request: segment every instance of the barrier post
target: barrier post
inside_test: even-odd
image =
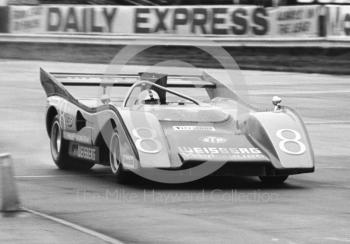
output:
[[[7,6],[0,6],[0,33],[8,33],[9,31],[9,7]]]
[[[327,12],[327,6],[323,5],[320,7],[319,20],[319,36],[322,37],[326,37],[327,35],[327,19],[328,21]]]
[[[14,176],[12,163],[12,159],[10,154],[0,154],[0,160],[1,182],[2,202],[1,211],[4,212],[12,212],[19,211],[20,209],[20,203],[18,195],[18,193]]]

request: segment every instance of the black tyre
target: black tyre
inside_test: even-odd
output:
[[[70,157],[68,153],[69,147],[69,142],[63,138],[63,132],[60,125],[58,116],[56,116],[53,121],[51,128],[50,139],[50,143],[51,153],[53,160],[59,169],[64,169],[87,170],[93,167],[94,163],[77,159]]]
[[[120,149],[120,143],[118,134],[115,131],[111,138],[109,148],[109,158],[110,166],[111,170],[115,177],[118,183],[125,184],[129,182],[131,176],[130,172],[125,170],[123,167],[121,160]]]
[[[278,185],[283,184],[288,177],[288,175],[285,175],[281,176],[259,176],[260,179],[262,183],[266,184],[267,185]]]

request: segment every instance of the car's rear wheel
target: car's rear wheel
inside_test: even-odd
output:
[[[111,170],[117,181],[117,182],[122,183],[127,183],[130,176],[130,173],[125,170],[122,163],[121,158],[120,143],[118,134],[115,132],[112,136],[110,141],[109,150],[109,156],[110,166]]]
[[[50,143],[51,153],[53,160],[59,169],[70,169],[83,170],[87,170],[93,167],[94,163],[77,159],[70,157],[68,153],[69,149],[69,142],[63,138],[63,131],[60,125],[58,116],[56,116],[52,123],[50,137]]]
[[[281,176],[261,176],[259,177],[262,183],[269,185],[276,185],[283,184],[286,180],[288,177],[288,175],[285,175]]]

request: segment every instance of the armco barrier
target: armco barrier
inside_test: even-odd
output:
[[[108,64],[125,44],[148,45],[152,46],[141,57],[130,61],[129,65],[154,65],[169,59],[181,60],[199,68],[221,68],[218,64],[204,53],[199,50],[199,46],[217,45],[224,46],[226,51],[234,58],[241,69],[309,72],[316,73],[339,74],[350,74],[350,41],[338,38],[309,38],[297,39],[285,38],[277,40],[243,38],[238,40],[220,38],[217,42],[208,42],[206,38],[198,39],[182,38],[178,40],[173,37],[169,40],[161,39],[157,36],[146,36],[138,35],[138,41],[135,41],[135,35],[119,37],[110,36],[64,35],[14,35],[9,34],[0,36],[0,58],[7,59],[36,60]]]
[[[226,37],[225,38],[214,36],[201,37],[187,36],[182,36],[182,37],[171,35],[164,36],[152,35],[100,35],[81,35],[57,34],[12,34],[4,33],[0,35],[0,43],[15,43],[60,44],[102,45],[127,45],[131,44],[138,45],[159,45],[164,46],[168,45],[179,46],[212,46],[235,47],[274,47],[278,48],[283,47],[304,47],[327,48],[350,48],[350,42],[348,38],[342,37],[318,37],[274,38],[248,38]]]

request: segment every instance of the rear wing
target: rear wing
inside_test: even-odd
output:
[[[136,83],[143,80],[150,81],[162,86],[166,86],[168,88],[205,88],[210,98],[221,97],[233,99],[252,108],[247,102],[242,100],[236,93],[224,84],[205,72],[201,75],[168,75],[153,73],[125,74],[77,73],[62,73],[60,72],[50,73],[41,68],[40,69],[40,75],[41,83],[48,97],[56,95],[61,96],[73,102],[80,103],[67,90],[64,86],[96,86],[102,87],[105,93],[107,87],[130,87]]]
[[[144,80],[157,79],[166,76],[167,82],[166,86],[168,87],[189,88],[193,87],[210,88],[215,88],[215,83],[205,79],[205,75],[164,75],[153,73],[125,74],[112,74],[90,73],[68,73],[56,72],[50,73],[42,69],[40,71],[42,81],[48,78],[57,82],[65,86],[97,86],[130,87],[138,81]]]

